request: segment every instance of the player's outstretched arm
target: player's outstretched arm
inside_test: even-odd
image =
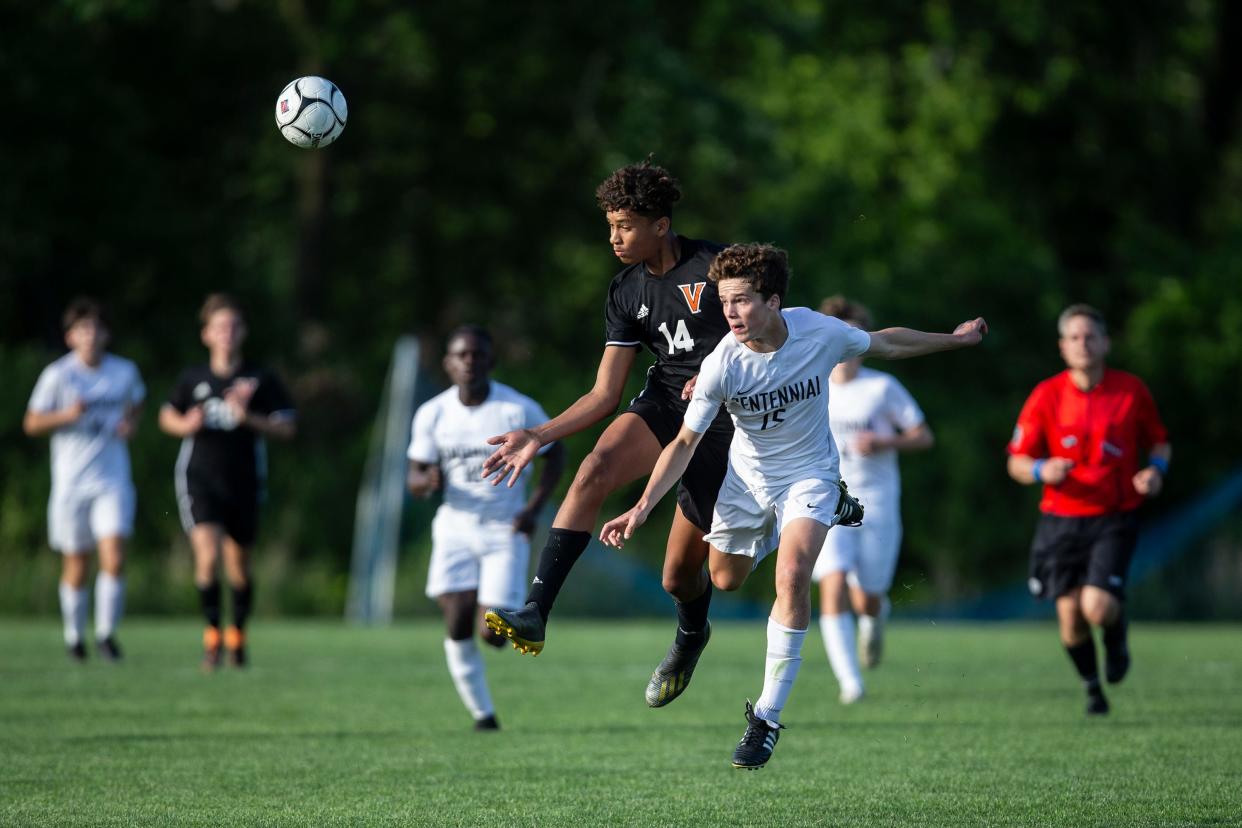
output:
[[[694,431],[683,424],[677,436],[665,447],[657,461],[643,494],[635,506],[623,514],[606,523],[601,530],[600,539],[603,543],[621,549],[625,541],[632,537],[634,531],[645,522],[652,509],[683,475],[704,433]]]
[[[890,328],[871,333],[871,346],[863,355],[887,359],[904,359],[939,352],[969,347],[979,344],[988,330],[986,321],[981,317],[961,324],[950,334],[929,333],[906,328]]]
[[[482,476],[489,479],[496,485],[505,480],[510,487],[516,483],[522,471],[534,458],[542,446],[582,431],[613,413],[620,403],[626,379],[637,355],[637,347],[609,346],[605,350],[600,362],[594,387],[563,412],[547,422],[530,429],[519,429],[489,438],[486,443],[499,447],[484,461]]]

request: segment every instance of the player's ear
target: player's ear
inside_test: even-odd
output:
[[[654,224],[654,228],[657,236],[663,238],[667,233],[671,224],[669,217],[666,216],[658,218]]]

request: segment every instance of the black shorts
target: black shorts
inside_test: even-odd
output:
[[[716,500],[727,469],[729,448],[733,435],[732,421],[723,410],[703,436],[678,486],[677,501],[687,519],[706,534],[710,529]],[[662,446],[667,446],[680,431],[685,415],[667,402],[646,392],[633,400],[626,411],[642,418]]]
[[[256,488],[245,486],[226,486],[190,477],[185,483],[184,494],[180,493],[182,521],[187,532],[196,524],[213,523],[221,525],[229,537],[242,547],[251,547],[257,536],[259,504],[260,499]]]
[[[1028,585],[1032,594],[1039,599],[1055,599],[1080,586],[1089,585],[1105,590],[1124,601],[1129,566],[1137,543],[1138,520],[1134,511],[1128,511],[1090,517],[1064,517],[1041,513],[1031,547],[1030,578]]]

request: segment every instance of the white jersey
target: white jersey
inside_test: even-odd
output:
[[[777,351],[766,353],[754,351],[730,335],[723,338],[712,353],[703,361],[694,394],[685,416],[685,425],[700,434],[708,428],[720,404],[724,404],[736,427],[729,455],[730,469],[753,491],[765,491],[805,479],[839,480],[837,449],[828,426],[829,374],[838,362],[863,354],[870,346],[870,335],[843,322],[803,307],[781,310],[789,337]]]
[[[84,413],[75,423],[58,429],[51,435],[52,495],[74,493],[81,494],[122,485],[131,486],[130,461],[126,441],[117,435],[117,429],[129,407],[141,403],[145,397],[145,387],[135,364],[131,360],[105,353],[98,367],[89,367],[71,351],[45,368],[38,379],[28,405],[30,412],[45,413],[61,410],[80,400],[87,404]]]
[[[423,404],[415,414],[412,427],[412,438],[407,455],[411,461],[440,465],[444,489],[444,506],[477,515],[480,520],[511,521],[526,504],[526,484],[532,470],[529,465],[523,472],[519,484],[511,488],[503,484],[493,487],[492,480],[481,477],[483,461],[496,449],[485,442],[490,437],[517,429],[533,427],[547,421],[548,417],[538,403],[506,385],[492,381],[486,401],[476,406],[466,406],[460,401],[458,388],[452,387]],[[541,449],[541,454],[550,448],[550,444]]]
[[[896,500],[900,494],[900,476],[896,449],[886,448],[867,455],[859,454],[854,446],[858,433],[869,432],[886,437],[917,427],[924,422],[923,412],[910,394],[895,377],[889,374],[863,367],[852,381],[831,384],[832,403],[830,411],[830,426],[840,453],[840,472],[854,493],[865,492],[873,499]]]

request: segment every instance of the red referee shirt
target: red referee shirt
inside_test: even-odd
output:
[[[1007,452],[1037,458],[1060,457],[1075,461],[1065,481],[1057,487],[1044,485],[1040,508],[1045,513],[1068,517],[1092,516],[1138,508],[1144,498],[1133,488],[1132,477],[1146,463],[1147,453],[1153,446],[1167,441],[1167,432],[1148,389],[1138,377],[1125,372],[1107,368],[1100,383],[1089,391],[1080,391],[1073,383],[1067,370],[1038,384],[1022,409]]]

